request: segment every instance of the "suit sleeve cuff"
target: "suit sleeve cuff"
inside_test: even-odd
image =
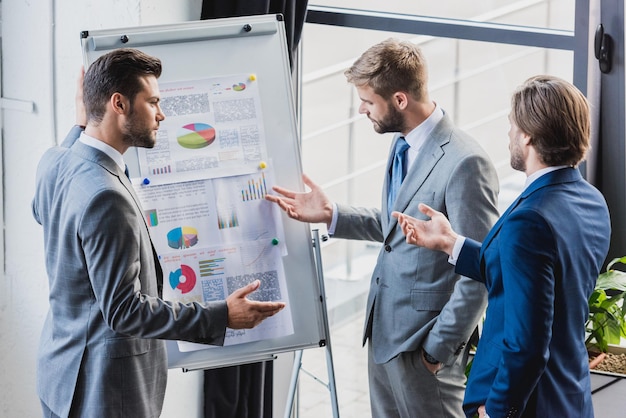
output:
[[[334,235],[337,223],[338,215],[338,209],[337,204],[333,202],[333,209],[331,222],[328,228],[328,232],[330,236]]]
[[[466,238],[463,236],[458,236],[456,240],[451,254],[448,259],[448,262],[453,265],[456,265],[459,255],[464,244]]]

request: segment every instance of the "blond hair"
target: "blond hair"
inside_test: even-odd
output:
[[[428,78],[426,62],[419,47],[411,42],[390,38],[371,47],[360,56],[349,69],[344,72],[348,82],[358,87],[367,85],[372,88],[374,92],[385,99],[389,99],[395,92],[401,91],[408,92],[416,101],[424,101],[428,99],[427,84]]]

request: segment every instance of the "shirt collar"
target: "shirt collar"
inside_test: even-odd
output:
[[[440,122],[444,115],[443,109],[435,102],[435,108],[431,115],[420,124],[408,133],[405,137],[406,142],[409,144],[412,150],[419,151],[434,128]]]
[[[524,190],[528,188],[532,183],[542,176],[549,173],[560,169],[570,167],[566,165],[562,165],[560,166],[552,166],[548,167],[538,170],[529,176],[527,178],[525,183]]]
[[[122,171],[125,171],[126,167],[122,154],[114,148],[104,142],[100,140],[90,136],[82,132],[79,139],[84,145],[90,146],[99,150],[103,152],[108,156],[120,167]]]

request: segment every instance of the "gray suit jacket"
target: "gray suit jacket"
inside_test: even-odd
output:
[[[387,173],[382,194],[382,210],[351,207],[340,205],[334,237],[378,241],[383,243],[372,277],[366,311],[366,319],[363,344],[369,336],[372,340],[373,357],[376,363],[385,363],[402,352],[413,351],[423,346],[427,352],[443,363],[452,364],[464,348],[486,305],[486,291],[484,285],[454,273],[454,267],[448,263],[446,254],[407,244],[396,218],[389,219],[387,215],[387,189],[390,177]],[[484,151],[471,137],[456,128],[445,114],[423,146],[403,183],[393,209],[420,219],[426,219],[417,208],[419,203],[424,203],[445,214],[457,233],[476,239],[482,240],[498,217],[497,205],[498,181],[495,169]],[[388,174],[393,156],[395,141],[392,145],[387,167]]]
[[[41,337],[38,359],[37,385],[40,398],[54,413],[62,417],[158,417],[161,411],[167,378],[167,363],[164,339],[175,339],[214,344],[223,344],[227,320],[226,302],[184,305],[164,301],[158,297],[157,276],[160,272],[156,266],[151,241],[142,210],[130,182],[114,161],[102,152],[77,141],[80,130],[74,128],[62,146],[49,149],[41,159],[36,176],[36,192],[32,205],[34,217],[43,226],[45,243],[50,306]]]

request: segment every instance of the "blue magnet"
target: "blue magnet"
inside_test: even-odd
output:
[[[148,185],[150,184],[150,180],[148,178],[144,178],[142,182],[144,185]]]

